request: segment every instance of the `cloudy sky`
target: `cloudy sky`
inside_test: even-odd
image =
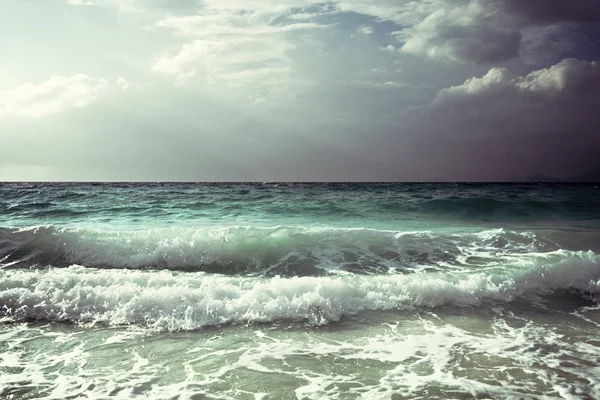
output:
[[[53,180],[338,181],[513,180],[540,172],[564,178],[600,166],[600,45],[600,0],[348,0],[324,2],[301,0],[5,0],[0,2],[0,180]]]

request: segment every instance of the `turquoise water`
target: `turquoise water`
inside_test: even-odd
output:
[[[597,307],[600,291],[600,188],[592,185],[362,184],[54,184],[0,183],[0,371],[0,398],[19,399],[108,398],[194,399],[205,398],[238,399],[571,398],[600,398],[600,312]]]

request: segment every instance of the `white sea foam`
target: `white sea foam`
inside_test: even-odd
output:
[[[15,393],[27,398],[56,399],[84,397],[126,399],[141,398],[185,400],[203,398],[226,399],[385,399],[422,398],[439,399],[458,398],[531,399],[592,399],[600,396],[600,369],[597,365],[598,349],[597,331],[584,332],[586,327],[535,322],[498,307],[491,313],[429,313],[390,319],[387,324],[347,324],[346,329],[288,329],[230,327],[219,330],[161,335],[142,335],[135,331],[102,329],[55,331],[46,327],[26,327],[18,324],[6,328],[9,332],[0,335],[0,342],[5,343],[7,350],[0,359],[0,367],[4,372],[0,387],[0,394]],[[108,340],[117,335],[120,340]]]
[[[509,302],[519,297],[547,294],[560,289],[577,290],[593,298],[600,294],[600,272],[599,257],[593,253],[559,251],[541,255],[535,264],[528,262],[501,269],[478,272],[441,272],[398,275],[365,275],[341,274],[334,276],[285,278],[233,277],[212,274],[157,271],[91,269],[77,266],[39,270],[13,270],[0,272],[0,306],[4,306],[2,313],[17,319],[37,319],[67,321],[82,323],[134,324],[169,330],[186,330],[231,323],[267,322],[277,320],[306,320],[315,325],[320,325],[368,310],[389,310],[448,305],[476,306],[486,302]]]

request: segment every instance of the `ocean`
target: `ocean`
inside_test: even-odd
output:
[[[0,399],[584,399],[600,399],[600,189],[594,184],[350,184],[251,183],[1,183],[0,188]]]

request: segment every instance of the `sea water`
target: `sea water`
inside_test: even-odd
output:
[[[600,399],[600,190],[596,185],[404,184],[342,184],[254,183],[60,184],[0,183],[0,399]]]

